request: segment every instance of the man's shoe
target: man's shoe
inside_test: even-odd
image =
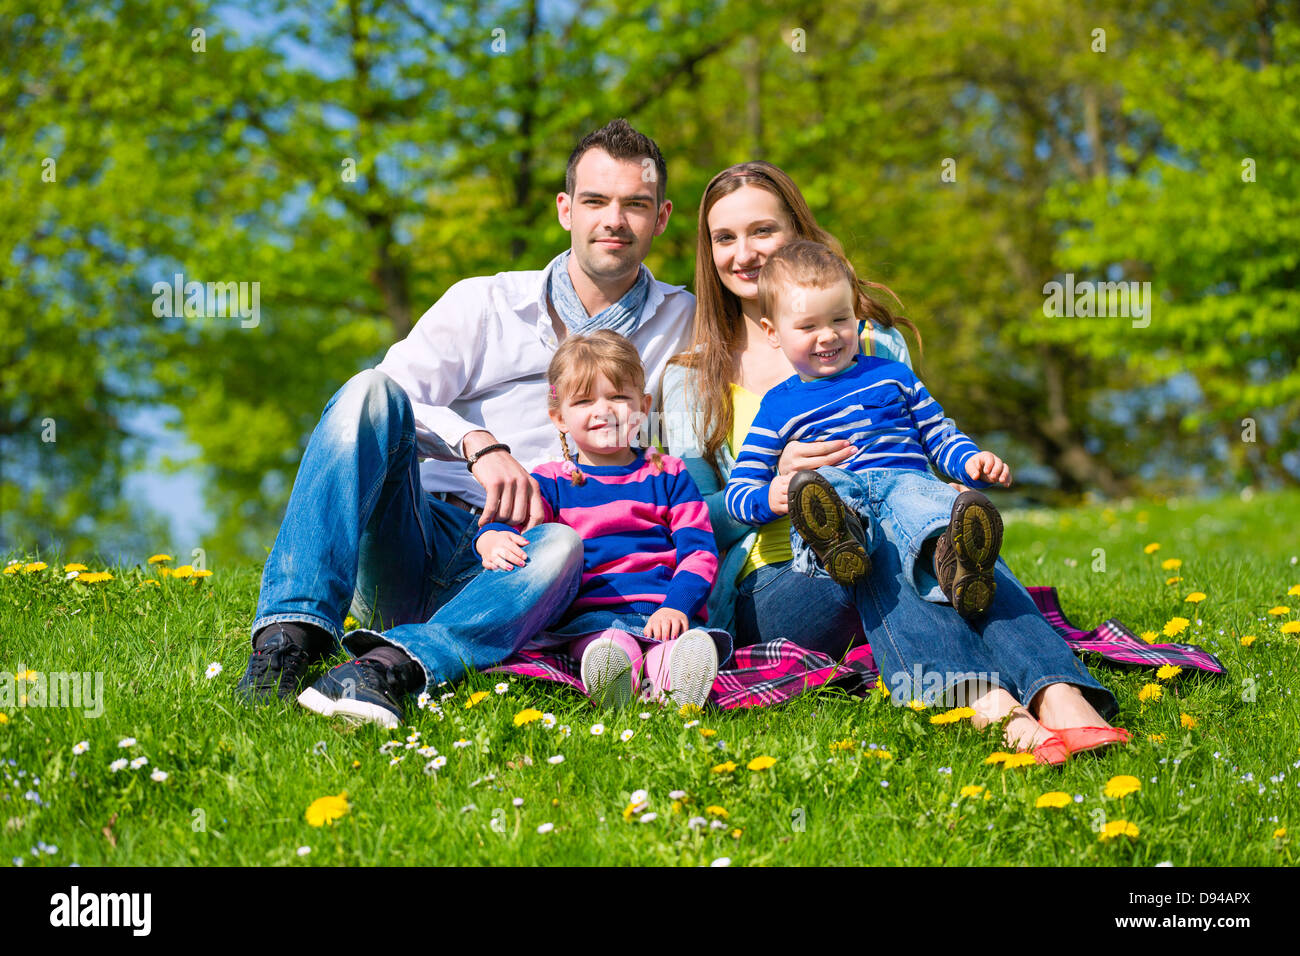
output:
[[[960,493],[953,505],[949,526],[938,540],[934,552],[935,571],[941,590],[963,618],[972,618],[986,613],[992,603],[996,590],[994,568],[1002,542],[1003,524],[999,512],[986,497],[975,490]]]
[[[298,703],[307,709],[327,717],[339,716],[351,723],[375,723],[391,729],[399,727],[404,717],[403,699],[416,676],[410,669],[420,667],[414,661],[392,669],[376,661],[360,658],[337,665],[299,695]]]
[[[584,650],[580,666],[581,679],[588,696],[599,708],[618,708],[627,704],[634,696],[634,680],[631,658],[608,637],[592,641]]]
[[[788,488],[789,514],[793,527],[813,550],[832,579],[848,587],[871,572],[871,562],[864,545],[865,537],[857,513],[846,507],[828,480],[810,469],[794,473]]]
[[[245,673],[237,685],[236,694],[249,703],[268,700],[275,696],[284,699],[292,699],[298,692],[299,686],[313,660],[307,646],[307,640],[282,627],[271,625],[276,629],[261,640],[251,654]]]

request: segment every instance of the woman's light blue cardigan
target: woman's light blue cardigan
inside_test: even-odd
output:
[[[706,502],[719,553],[723,555],[715,584],[707,603],[708,625],[734,633],[735,604],[738,596],[737,577],[756,541],[757,529],[736,521],[727,512],[724,501],[725,483],[736,461],[725,442],[719,450],[720,483],[705,457],[695,432],[699,393],[689,387],[690,370],[678,364],[668,366],[662,378],[660,437],[668,453],[682,459]],[[910,354],[905,339],[897,328],[888,329],[872,325],[870,355],[902,362],[911,368]]]

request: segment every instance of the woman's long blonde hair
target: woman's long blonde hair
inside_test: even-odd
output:
[[[781,168],[763,161],[753,161],[731,166],[715,175],[706,188],[699,211],[695,280],[696,310],[693,340],[690,349],[674,357],[671,362],[693,369],[696,374],[693,391],[697,397],[697,419],[693,424],[705,456],[720,481],[719,452],[732,427],[734,415],[730,387],[733,380],[733,352],[743,344],[744,317],[739,298],[723,286],[713,260],[708,215],[718,200],[747,185],[763,189],[779,198],[798,238],[821,242],[847,263],[841,244],[817,224],[799,189]],[[903,307],[896,295],[884,285],[860,280],[855,310],[857,318],[889,329],[899,325],[912,329],[921,356],[920,333],[909,319],[896,315],[869,294],[868,289],[883,290]]]

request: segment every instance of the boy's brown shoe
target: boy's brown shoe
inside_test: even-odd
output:
[[[950,524],[936,544],[934,555],[935,573],[942,591],[963,618],[971,618],[987,613],[997,590],[993,571],[1002,542],[1003,524],[999,512],[984,495],[975,491],[967,491],[958,495],[952,509]]]
[[[864,545],[865,537],[857,514],[845,506],[829,481],[810,469],[793,474],[788,488],[789,514],[793,527],[813,550],[831,578],[840,584],[850,586],[871,572],[871,562]]]

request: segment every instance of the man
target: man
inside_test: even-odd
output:
[[[405,695],[499,662],[552,622],[573,601],[580,578],[583,543],[569,527],[541,523],[541,497],[529,470],[559,455],[558,436],[547,415],[546,368],[562,337],[609,327],[633,341],[647,366],[647,390],[655,388],[670,357],[687,345],[695,306],[691,293],[655,280],[641,262],[669,220],[665,163],[655,143],[619,119],[585,137],[571,153],[556,212],[572,243],[542,271],[501,273],[455,283],[377,367],[354,376],[330,400],[308,443],[275,544],[265,566],[253,630],[253,651],[238,690],[248,698],[297,695],[300,704],[320,713],[398,726]],[[524,527],[528,563],[508,573],[484,570],[471,544],[476,528],[496,519]],[[331,670],[298,696],[307,667],[335,650],[340,642],[356,658]],[[356,618],[373,626],[342,634],[348,605]]]

